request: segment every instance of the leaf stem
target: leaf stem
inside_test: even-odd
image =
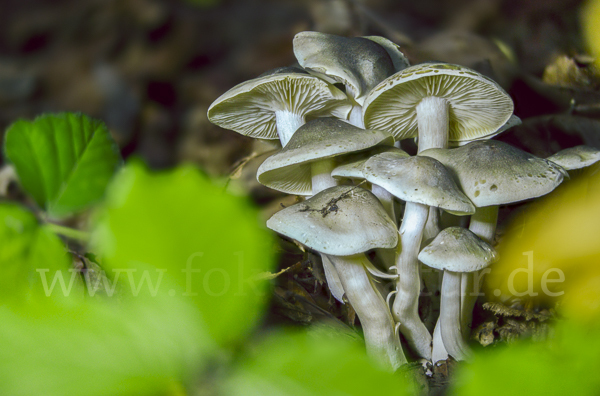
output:
[[[49,222],[45,224],[49,227],[50,231],[51,230],[57,234],[75,240],[82,242],[89,242],[89,233],[79,230]]]

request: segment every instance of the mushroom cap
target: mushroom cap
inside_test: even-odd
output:
[[[391,41],[386,38],[379,36],[365,36],[362,38],[368,39],[375,42],[384,48],[390,57],[392,61],[394,68],[396,72],[400,71],[410,66],[409,61],[402,51],[400,50],[400,46]]]
[[[393,138],[388,132],[361,129],[335,118],[318,118],[300,127],[294,134],[286,146],[279,152],[265,160],[257,172],[257,178],[260,183],[269,187],[289,194],[304,195],[312,195],[311,162],[317,161],[367,149],[380,144],[393,144]]]
[[[425,150],[419,154],[437,159],[449,169],[455,177],[459,185],[472,202],[478,207],[507,204],[521,201],[545,195],[553,190],[563,181],[566,171],[559,166],[548,160],[540,158],[499,141],[491,140],[474,141],[462,147],[451,149],[431,149]]]
[[[374,248],[394,248],[398,242],[398,232],[394,222],[390,219],[382,205],[374,195],[368,191],[356,186],[337,186],[326,189],[303,202],[286,208],[273,215],[267,222],[267,227],[279,233],[296,240],[310,248],[329,255],[345,256],[361,253]]]
[[[584,168],[592,165],[600,160],[600,150],[589,146],[582,145],[562,150],[546,158],[567,170],[574,170]]]
[[[405,158],[409,157],[410,155],[401,149],[391,146],[377,146],[373,148],[355,155],[355,158],[349,158],[345,161],[345,164],[339,166],[334,169],[331,174],[333,177],[340,178],[365,179],[366,177],[363,172],[364,168],[364,165],[372,156],[385,153],[397,153],[398,156]]]
[[[492,246],[467,229],[460,227],[448,227],[440,232],[429,245],[422,249],[418,256],[418,260],[430,267],[435,269],[456,272],[473,272],[487,267],[493,263],[498,259],[497,253]]]
[[[346,119],[352,107],[346,95],[336,87],[298,68],[290,67],[285,67],[268,71],[259,77],[242,83],[235,86],[215,100],[208,109],[208,117],[211,122],[223,128],[228,129],[253,138],[272,139],[278,139],[275,111],[287,111],[305,117],[315,117],[323,115],[332,115]]]
[[[443,63],[426,63],[409,67],[384,80],[371,90],[364,101],[363,110],[365,126],[369,128],[388,130],[399,140],[418,136],[416,108],[422,99],[429,96],[434,96],[446,99],[449,105],[449,142],[470,141],[493,134],[508,121],[513,111],[514,106],[511,98],[497,83],[471,69],[461,66]]]
[[[466,215],[475,213],[475,207],[456,185],[450,172],[438,161],[432,158],[418,156],[406,157],[398,153],[388,152],[371,157],[364,165],[363,173],[368,181],[385,189],[393,195],[407,202],[413,202],[441,208],[450,213],[458,215]]]
[[[359,37],[351,38],[316,32],[307,31],[296,34],[293,40],[294,53],[300,65],[308,71],[323,74],[338,82],[342,83],[346,86],[348,95],[353,97],[355,101],[362,105],[368,92],[380,82],[395,72],[394,64],[387,51],[379,44],[373,40]]]
[[[469,140],[449,142],[449,147],[451,148],[463,146],[473,141],[484,140],[488,140],[511,128],[515,126],[521,125],[522,123],[521,119],[513,114],[510,117],[508,121],[498,129],[490,135],[475,139]]]

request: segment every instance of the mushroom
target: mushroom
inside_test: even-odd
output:
[[[442,63],[427,63],[409,67],[384,80],[371,90],[365,99],[363,107],[364,123],[367,128],[389,130],[397,140],[418,137],[419,152],[429,148],[446,148],[449,141],[456,142],[481,138],[493,134],[508,121],[513,111],[513,103],[509,95],[494,81],[466,67]]]
[[[493,244],[498,214],[498,205],[514,203],[544,195],[552,191],[563,181],[566,171],[551,161],[537,157],[499,141],[490,140],[472,142],[456,149],[430,149],[422,152],[421,155],[437,159],[455,176],[458,184],[477,208],[470,221],[469,229],[486,242]],[[463,299],[461,312],[464,332],[469,329],[474,305],[477,298],[479,285],[474,285],[473,274],[463,276]]]
[[[441,231],[430,244],[425,247],[418,255],[418,259],[425,264],[433,268],[444,271],[442,290],[441,310],[439,324],[440,332],[444,347],[452,357],[458,360],[464,360],[469,356],[470,351],[461,333],[460,313],[461,303],[460,294],[461,273],[477,271],[487,267],[497,260],[497,254],[490,244],[484,241],[468,230],[461,227],[450,227]]]
[[[300,65],[307,70],[331,81],[344,84],[347,93],[353,100],[353,107],[348,121],[353,125],[364,128],[362,117],[362,105],[367,94],[373,87],[395,72],[397,67],[408,66],[408,62],[396,45],[383,38],[363,37],[348,38],[324,33],[306,31],[299,33],[295,36],[293,41],[294,53]]]
[[[336,185],[335,181],[330,175],[335,166],[334,157],[360,151],[382,144],[393,145],[393,138],[389,133],[381,131],[360,129],[338,119],[330,118],[320,118],[309,122],[298,129],[289,142],[281,151],[265,160],[258,170],[257,175],[258,181],[270,188],[290,194],[303,195],[313,195],[326,188]]]
[[[426,157],[406,157],[398,153],[388,152],[371,157],[364,165],[364,173],[367,181],[381,186],[393,195],[406,202],[404,215],[399,232],[401,237],[395,266],[398,276],[392,313],[396,321],[400,323],[400,330],[412,348],[423,358],[431,359],[431,335],[418,316],[418,303],[421,284],[417,256],[420,249],[422,235],[427,219],[430,207],[440,208],[454,214],[463,215],[475,213],[475,207],[456,185],[451,175],[440,162]]]
[[[299,68],[291,67],[273,69],[256,78],[237,85],[222,95],[211,104],[208,111],[208,117],[211,122],[219,126],[254,138],[271,139],[280,139],[282,146],[286,145],[295,131],[306,122],[307,118],[332,115],[341,118],[346,119],[351,109],[351,105],[346,95],[336,87],[314,76]]]
[[[294,239],[327,257],[335,266],[347,298],[355,310],[362,324],[368,353],[387,366],[395,369],[406,362],[399,338],[395,331],[393,319],[386,303],[373,284],[373,280],[366,269],[369,261],[363,252],[375,248],[394,248],[398,242],[398,235],[394,223],[387,215],[381,204],[373,194],[357,186],[335,186],[327,189],[302,202],[286,208],[277,213],[267,221],[267,226],[273,230],[290,238]]]
[[[562,150],[546,158],[559,165],[568,171],[576,171],[590,166],[600,161],[600,150],[589,146],[582,145]]]

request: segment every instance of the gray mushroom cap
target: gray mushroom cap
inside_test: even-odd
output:
[[[493,247],[483,240],[467,229],[460,227],[450,227],[441,231],[433,240],[429,245],[422,249],[418,256],[418,260],[432,268],[439,270],[445,270],[455,272],[473,272],[487,267],[496,261],[498,257],[496,252]]]
[[[393,138],[388,132],[361,129],[340,120],[332,118],[320,118],[309,122],[298,129],[287,144],[281,151],[265,160],[256,173],[258,181],[270,188],[290,194],[305,195],[312,195],[311,162],[334,157],[367,149],[380,144],[393,145]]]
[[[332,171],[331,176],[338,178],[363,179],[367,178],[366,177],[363,172],[365,164],[372,156],[385,153],[393,153],[403,158],[409,157],[410,155],[401,149],[391,146],[378,146],[361,153],[354,156],[357,158],[348,158],[343,165],[338,166]]]
[[[400,49],[400,46],[394,43],[386,38],[379,36],[364,36],[365,39],[371,40],[375,42],[384,48],[390,57],[392,61],[395,71],[400,71],[410,66],[408,59]]]
[[[323,33],[306,31],[298,33],[294,38],[293,43],[294,53],[300,65],[307,70],[325,75],[336,81],[344,84],[347,88],[349,96],[353,97],[355,101],[362,105],[368,92],[380,82],[395,72],[394,64],[387,51],[380,45],[373,40],[359,37],[349,38]]]
[[[409,67],[387,78],[371,90],[364,102],[363,109],[365,127],[388,130],[399,140],[418,136],[416,107],[424,97],[434,96],[446,99],[449,104],[449,142],[469,141],[492,135],[508,121],[513,112],[514,106],[511,98],[496,82],[471,69],[462,66],[442,63],[426,63]]]
[[[211,122],[223,128],[228,129],[253,138],[272,139],[278,139],[275,111],[287,111],[305,117],[314,117],[330,115],[346,119],[352,107],[346,95],[336,87],[298,68],[292,67],[284,67],[269,71],[257,78],[239,84],[229,90],[214,101],[209,108],[208,117]]]
[[[374,248],[394,248],[398,242],[398,232],[396,227],[377,198],[370,192],[359,187],[345,186],[337,186],[325,190],[302,202],[286,208],[273,215],[267,222],[267,227],[283,235],[296,240],[314,250],[328,255],[345,256],[361,253]]]
[[[441,208],[450,213],[458,215],[466,215],[475,213],[475,207],[456,185],[450,172],[438,161],[431,158],[418,156],[412,157],[406,157],[398,153],[387,152],[371,157],[364,165],[364,174],[369,182],[380,186],[395,196],[402,200]]]
[[[574,170],[584,168],[592,165],[600,160],[600,150],[589,146],[582,145],[562,150],[546,158],[567,170]]]
[[[419,154],[436,159],[446,166],[454,175],[459,185],[472,202],[478,207],[507,204],[521,201],[545,195],[553,190],[563,181],[566,171],[558,165],[546,159],[539,158],[502,142],[493,140],[486,140],[473,142],[461,147],[453,149],[428,149]]]

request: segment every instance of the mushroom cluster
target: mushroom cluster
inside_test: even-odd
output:
[[[493,245],[499,206],[530,199],[549,193],[569,175],[561,165],[568,162],[557,157],[542,159],[490,138],[519,123],[510,96],[493,80],[463,66],[434,62],[411,66],[397,45],[382,37],[348,38],[314,32],[300,32],[293,40],[293,49],[299,65],[277,69],[232,88],[212,103],[207,113],[211,123],[259,139],[280,139],[282,149],[264,161],[256,173],[259,182],[273,189],[300,197],[298,203],[278,211],[267,223],[268,227],[320,254],[331,294],[342,303],[350,303],[359,317],[369,355],[392,370],[406,363],[400,333],[412,355],[431,363],[451,356],[457,360],[469,358],[468,335],[481,276],[477,273],[497,260]],[[440,211],[459,216],[471,216],[468,226],[441,228]],[[399,140],[417,138],[419,152],[413,156],[400,149]],[[430,306],[428,319],[419,305],[423,291],[427,291]],[[587,164],[598,154],[579,150],[581,162]],[[404,212],[399,221],[395,209],[403,205]]]

